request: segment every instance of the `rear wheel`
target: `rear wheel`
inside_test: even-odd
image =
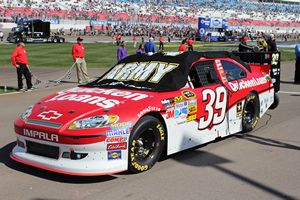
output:
[[[251,92],[247,97],[245,101],[242,117],[242,122],[243,132],[247,132],[251,131],[256,127],[259,117],[259,100],[256,94],[255,94]]]
[[[160,121],[156,118],[151,116],[146,116],[141,118],[135,126],[132,133],[129,143],[129,148],[128,167],[129,171],[135,173],[139,173],[148,170],[153,167],[160,157],[164,147],[165,141],[165,130],[163,126]]]

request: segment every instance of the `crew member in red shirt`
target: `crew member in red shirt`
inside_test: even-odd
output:
[[[116,38],[117,47],[118,46],[121,44],[121,40],[122,38],[121,34],[118,34]]]
[[[89,81],[89,79],[87,71],[86,62],[84,57],[85,57],[83,41],[83,39],[79,37],[77,39],[77,43],[73,45],[72,51],[72,55],[74,60],[75,63],[76,61],[77,72],[77,76],[79,84],[80,83],[85,83]]]
[[[32,89],[31,74],[28,68],[29,67],[28,62],[27,56],[25,48],[25,44],[23,42],[19,42],[14,50],[11,57],[12,64],[15,68],[16,67],[17,72],[18,86],[18,90],[21,91],[26,91],[23,89],[23,85],[22,74],[25,77],[27,86],[27,90],[31,90]]]
[[[186,51],[186,49],[185,40],[183,40],[180,45],[178,49],[179,52],[182,53]]]
[[[187,40],[188,50],[189,51],[193,51],[193,44],[194,42],[192,38],[191,37]]]
[[[160,35],[159,42],[159,50],[165,51],[164,50],[164,38],[161,36]]]

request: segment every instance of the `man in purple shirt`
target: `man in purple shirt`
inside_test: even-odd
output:
[[[127,57],[126,43],[127,42],[123,41],[122,40],[121,45],[118,49],[117,52],[117,57],[118,61],[119,61]]]

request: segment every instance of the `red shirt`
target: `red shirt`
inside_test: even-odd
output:
[[[159,39],[160,42],[163,42],[164,40],[163,36],[162,38],[161,36]]]
[[[85,54],[84,56],[84,48],[83,44],[79,44],[77,43],[73,45],[72,51],[72,55],[74,59],[75,62],[76,58],[84,58]]]
[[[186,51],[186,47],[185,44],[180,44],[179,48],[178,49],[179,52],[185,52]]]
[[[191,39],[190,38],[187,42],[188,45],[191,46],[193,45],[193,40]]]
[[[15,48],[13,53],[12,54],[11,59],[13,66],[16,66],[18,62],[19,63],[20,63],[28,65],[28,61],[26,51],[23,47],[20,46]]]

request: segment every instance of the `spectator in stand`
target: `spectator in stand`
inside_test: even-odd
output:
[[[137,40],[137,38],[135,34],[133,36],[133,47],[136,48]]]
[[[82,84],[83,83],[87,83],[89,80],[85,58],[85,51],[82,38],[78,37],[77,39],[77,43],[73,45],[72,52],[72,56],[76,64],[77,72],[78,83]]]
[[[140,44],[138,50],[137,48],[136,54],[144,54],[145,52],[144,48],[144,44],[142,44],[144,43]]]
[[[0,39],[2,43],[4,36],[4,34],[1,30],[0,33]]]
[[[295,66],[295,72],[294,79],[294,83],[299,84],[300,84],[300,43],[298,43],[295,48],[296,61]]]
[[[117,57],[118,61],[119,61],[127,57],[126,43],[127,42],[123,41],[122,40],[121,45],[118,49],[117,52]]]
[[[116,37],[116,42],[117,46],[119,46],[121,41],[122,36],[120,35],[122,34],[118,34]]]
[[[148,42],[144,45],[145,53],[146,53],[150,55],[151,55],[157,52],[157,48],[155,44],[153,43],[153,39],[154,38],[150,37]]]
[[[29,91],[32,89],[31,74],[28,67],[29,67],[28,62],[27,56],[25,48],[25,44],[23,42],[19,42],[14,50],[14,51],[11,57],[12,65],[16,68],[17,72],[18,87],[18,91],[25,91],[25,89],[23,89],[23,82],[22,77],[24,74],[25,80],[26,78],[27,90]]]
[[[186,44],[185,40],[183,40],[180,45],[178,49],[179,52],[182,53],[186,51],[186,47],[185,42]]]
[[[268,51],[275,52],[277,51],[277,47],[274,34],[270,34],[270,38],[267,40],[268,46]]]
[[[159,39],[159,50],[164,51],[164,39],[162,35],[161,35]]]
[[[193,46],[194,42],[191,36],[187,41],[188,49],[188,51],[193,51]]]

